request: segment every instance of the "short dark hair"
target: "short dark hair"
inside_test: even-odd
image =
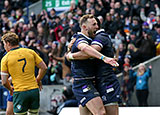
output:
[[[17,34],[13,32],[8,32],[2,36],[1,41],[9,42],[12,46],[15,46],[19,44],[19,38]]]
[[[95,18],[97,22],[97,24],[100,30],[101,27],[101,23],[100,20],[96,17]]]

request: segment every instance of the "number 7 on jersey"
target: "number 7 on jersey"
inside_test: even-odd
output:
[[[23,64],[22,70],[24,73],[24,69],[26,65],[26,59],[24,58],[20,59],[19,58],[18,62],[23,61],[24,61],[24,66]]]

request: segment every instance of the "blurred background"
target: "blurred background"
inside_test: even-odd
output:
[[[45,115],[60,112],[62,108],[66,106],[73,107],[77,106],[77,103],[71,89],[72,85],[72,74],[70,70],[70,62],[65,63],[65,56],[68,44],[70,41],[73,34],[80,31],[79,20],[84,14],[92,14],[100,19],[101,26],[110,37],[112,41],[115,54],[115,57],[118,58],[118,63],[121,65],[117,68],[113,68],[121,84],[122,96],[123,102],[119,105],[122,107],[136,107],[140,106],[138,103],[138,98],[136,94],[137,89],[136,84],[136,79],[131,79],[129,72],[132,70],[136,73],[140,63],[144,63],[146,66],[146,71],[152,65],[152,77],[146,80],[148,86],[147,90],[149,91],[147,101],[148,99],[148,104],[143,106],[160,106],[160,100],[158,100],[160,96],[160,90],[159,86],[160,76],[159,78],[160,58],[159,56],[160,52],[160,4],[159,0],[0,0],[0,40],[2,35],[8,31],[11,31],[17,33],[21,40],[20,44],[36,51],[44,60],[48,66],[48,70],[42,81],[44,88],[41,92],[41,102],[40,113]],[[0,111],[5,111],[6,107],[6,99],[9,92],[4,87],[0,85]],[[0,59],[2,58],[5,51],[1,42],[0,45]]]

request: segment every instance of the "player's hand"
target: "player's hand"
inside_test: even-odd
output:
[[[155,3],[154,7],[157,8],[159,8],[157,3],[156,5]]]
[[[141,12],[144,12],[145,9],[143,8],[141,8]]]
[[[152,69],[152,67],[153,66],[149,65],[149,69]]]
[[[37,80],[36,80],[39,87],[40,91],[43,89],[42,84],[42,82]]]
[[[115,67],[118,67],[119,65],[116,60],[117,59],[113,58],[105,57],[103,61],[106,63],[111,65]]]
[[[68,45],[68,51],[66,52],[70,52],[73,45],[76,39],[77,38],[73,38]]]
[[[74,58],[70,55],[72,55],[71,52],[68,52],[65,56],[68,61],[71,61],[72,60],[71,57]]]

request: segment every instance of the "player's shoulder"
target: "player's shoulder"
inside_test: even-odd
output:
[[[76,33],[72,35],[74,36],[71,37],[71,39],[73,39],[77,38],[78,34]]]
[[[77,38],[80,39],[87,40],[88,41],[92,41],[93,39],[87,36],[81,32],[78,32],[77,34]]]
[[[24,53],[29,53],[32,54],[36,52],[32,49],[28,48],[20,48],[20,50]]]
[[[6,61],[8,57],[8,53],[2,57],[1,62],[4,61]]]
[[[105,33],[105,31],[102,31],[98,33],[97,32],[96,36],[100,36],[105,38],[107,38],[105,37],[110,38],[109,34]]]
[[[73,39],[84,39],[85,38],[82,34],[78,33],[77,33],[73,35],[72,38]]]
[[[7,61],[9,57],[10,55],[11,57],[11,52],[8,52],[2,57],[1,62],[3,61]]]

